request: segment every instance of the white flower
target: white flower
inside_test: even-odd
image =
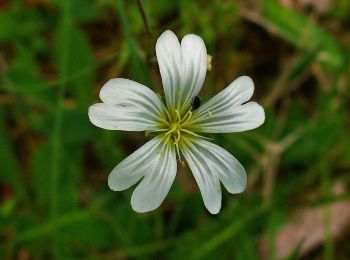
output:
[[[147,87],[131,80],[120,78],[113,79],[107,82],[100,91],[100,97],[103,103],[94,104],[89,109],[89,118],[94,125],[108,130],[144,131],[158,134],[156,136],[116,166],[109,175],[108,184],[112,190],[119,191],[127,189],[142,179],[132,194],[131,203],[133,209],[138,212],[146,212],[151,211],[159,207],[168,193],[176,175],[177,167],[177,158],[181,159],[181,153],[186,160],[200,189],[206,208],[213,214],[218,213],[221,207],[221,190],[220,181],[229,192],[234,194],[242,192],[246,188],[247,178],[245,170],[235,157],[222,148],[206,140],[207,138],[196,133],[223,133],[238,132],[253,129],[261,125],[264,121],[265,117],[263,108],[255,102],[248,102],[253,94],[254,86],[251,78],[244,76],[238,78],[222,91],[204,104],[195,109],[191,106],[193,98],[197,96],[203,84],[207,69],[207,54],[205,44],[201,38],[193,34],[185,35],[180,44],[175,34],[170,31],[165,31],[158,39],[156,45],[156,52],[165,93],[166,105],[162,101],[160,97]]]

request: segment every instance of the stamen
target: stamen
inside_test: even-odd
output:
[[[176,110],[174,110],[178,117],[178,123],[182,122],[181,121],[181,116],[178,110],[174,109]]]
[[[161,123],[167,124],[168,122],[161,116],[161,117],[157,119],[159,119]]]
[[[190,103],[189,106],[183,111],[185,111],[185,115],[187,115],[187,114],[190,110],[191,112],[192,106]]]
[[[166,136],[175,131],[176,129],[177,128],[173,128],[164,134],[166,135]]]
[[[210,71],[212,70],[212,56],[208,54],[207,57],[207,70]]]
[[[167,115],[169,121],[171,119],[168,109],[165,110]],[[167,121],[166,123],[168,123]]]
[[[182,125],[186,125],[191,119],[192,115],[192,113],[189,109],[188,113],[187,112],[184,118],[184,123],[183,121]],[[188,115],[188,118],[187,116]]]
[[[158,129],[145,131],[146,132],[149,134],[149,133],[158,132],[164,132],[168,131],[168,129],[162,128]]]
[[[174,143],[176,145],[177,145],[181,137],[181,135],[180,130],[177,130],[177,137]]]
[[[152,137],[156,135],[158,135],[159,132],[165,132],[169,130],[167,129],[154,129],[156,130],[151,130],[145,131],[145,137]]]
[[[183,129],[181,130],[187,133],[196,137],[201,138],[207,140],[213,140],[213,138],[209,138],[195,133],[191,131],[186,129]]]
[[[185,168],[185,161],[181,160],[180,161],[180,162],[183,168]]]
[[[180,154],[179,145],[177,144],[175,144],[176,152],[180,162],[182,161],[181,158]]]

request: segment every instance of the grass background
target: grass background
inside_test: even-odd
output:
[[[297,245],[284,257],[293,259],[346,259],[350,256],[349,229],[349,201],[350,163],[349,112],[350,2],[346,0],[329,1],[242,1],[190,1],[186,0],[170,1],[143,0],[142,4],[149,28],[147,32],[137,1],[107,0],[12,0],[0,2],[0,218],[0,259],[127,259],[131,258],[152,259],[272,259],[279,258],[279,232],[296,219],[294,213],[320,210],[322,222],[307,232],[300,226],[304,238],[297,240],[292,235],[286,240]],[[132,189],[122,192],[112,192],[107,185],[107,176],[114,166],[146,141],[145,134],[103,130],[93,126],[87,118],[88,105],[98,102],[99,89],[109,78],[126,77],[144,84],[161,93],[161,83],[154,51],[155,41],[165,29],[171,29],[181,37],[191,32],[202,37],[213,60],[200,96],[203,102],[241,75],[250,75],[257,86],[253,98],[265,107],[266,121],[262,127],[245,133],[214,135],[215,141],[237,157],[246,168],[248,175],[248,188],[243,194],[232,195],[223,190],[223,206],[219,215],[210,215],[204,207],[199,190],[188,168],[181,168],[169,194],[160,208],[148,214],[136,214],[130,207]],[[319,228],[322,235],[318,243],[310,249],[302,250],[306,238]],[[336,233],[332,227],[341,214],[346,220]],[[332,207],[343,202],[340,214],[332,215]],[[342,194],[332,192],[335,185],[342,185]]]

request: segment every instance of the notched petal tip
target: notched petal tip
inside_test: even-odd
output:
[[[221,202],[220,205],[215,207],[211,207],[211,208],[206,205],[205,205],[207,209],[211,214],[215,215],[219,213],[221,209]]]
[[[116,191],[120,191],[125,189],[120,188],[118,184],[115,182],[113,174],[111,173],[108,177],[108,186],[111,190]]]
[[[142,204],[138,202],[140,201],[137,199],[135,199],[132,195],[131,200],[131,206],[134,211],[138,213],[145,213],[153,211],[160,207],[160,205],[155,205],[152,207],[146,207]]]
[[[241,75],[243,76],[240,76],[235,80],[240,81],[241,84],[245,84],[247,86],[254,87],[254,83],[251,77],[250,77],[246,75]]]
[[[163,32],[158,38],[156,44],[156,48],[159,48],[159,44],[161,44],[169,41],[172,42],[179,43],[178,39],[174,32],[171,31],[171,30],[167,30]]]
[[[161,35],[161,36],[164,35],[172,35],[176,36],[174,32],[172,30],[168,29],[164,31]]]
[[[99,122],[99,116],[98,118],[99,111],[99,107],[104,103],[98,103],[91,105],[88,109],[88,115],[90,122],[94,125],[98,127],[103,128]]]
[[[189,43],[193,43],[201,45],[203,45],[204,49],[206,49],[205,43],[204,43],[203,39],[199,36],[195,34],[188,34],[184,36],[181,41],[181,46],[184,43],[188,42]]]
[[[265,121],[265,112],[263,107],[257,103],[252,101],[248,103],[254,104],[255,107],[251,109],[255,111],[254,114],[256,119],[257,119],[255,128],[256,128],[262,125]],[[254,91],[254,83],[252,79],[248,76],[244,75],[245,76],[241,76],[238,78],[237,79],[242,86],[244,88],[251,89],[251,95],[249,96],[252,96]]]
[[[114,118],[114,108],[104,103],[97,103],[89,107],[88,112],[89,119],[92,124],[100,128],[108,130],[119,130],[116,122],[117,122]]]
[[[225,185],[226,188],[229,193],[234,194],[238,194],[244,192],[247,186],[247,176],[244,170],[244,175],[240,177],[242,177],[242,178],[240,183],[235,185],[234,184],[234,189],[232,189],[229,185]]]
[[[90,106],[89,105],[88,112],[88,116],[90,121],[91,121],[91,117],[93,112],[92,110],[95,108],[92,108],[96,105],[94,104]]]
[[[122,78],[114,78],[109,80],[101,87],[99,94],[100,99],[104,102],[109,104],[108,99],[108,98],[112,96],[112,99],[115,93],[112,93],[117,91],[118,85],[123,84],[123,80],[125,82],[127,82],[127,80]],[[106,100],[107,102],[105,102]]]
[[[248,103],[253,107],[251,108],[252,116],[254,116],[255,124],[253,128],[250,129],[252,129],[256,128],[262,125],[265,121],[265,112],[263,107],[257,103],[252,101]]]
[[[248,76],[244,75],[239,77],[230,84],[233,84],[235,87],[236,88],[240,90],[237,92],[245,93],[245,98],[241,101],[245,102],[249,100],[253,95],[255,86],[253,80]]]
[[[259,108],[260,118],[260,125],[261,125],[265,122],[266,116],[264,108],[260,105],[259,104],[257,105],[261,108]]]

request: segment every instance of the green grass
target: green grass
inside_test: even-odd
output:
[[[336,235],[330,227],[337,221],[331,214],[332,206],[350,199],[350,158],[349,117],[350,84],[348,18],[350,14],[350,6],[345,0],[334,3],[323,13],[296,7],[288,8],[276,0],[262,1],[141,1],[150,31],[146,28],[137,1],[109,0],[86,1],[82,0],[51,1],[8,1],[0,10],[0,236],[0,258],[11,259],[26,255],[34,259],[123,259],[128,258],[155,259],[262,259],[262,240],[266,241],[265,258],[277,259],[278,245],[278,232],[295,219],[293,213],[318,208],[323,213],[321,227],[326,236],[318,245],[303,256],[308,259],[344,259],[350,254],[348,225],[340,228],[344,231]],[[108,174],[115,165],[147,141],[145,134],[103,130],[93,126],[88,119],[87,110],[90,105],[99,101],[98,92],[105,82],[114,77],[125,77],[142,83],[161,93],[161,83],[154,50],[156,38],[166,29],[174,30],[180,38],[190,32],[200,35],[205,41],[209,54],[213,56],[213,69],[207,73],[206,81],[200,96],[203,102],[222,89],[239,75],[250,75],[255,81],[254,99],[265,107],[266,121],[262,127],[243,133],[214,135],[214,142],[224,147],[245,165],[248,175],[248,188],[243,194],[233,195],[223,192],[223,206],[219,215],[211,215],[206,211],[200,193],[188,168],[178,175],[170,192],[160,208],[147,214],[138,214],[130,208],[131,189],[121,192],[112,192],[107,185]],[[300,240],[285,259],[297,259],[305,240]],[[340,194],[332,193],[333,187],[340,184],[344,191]]]

